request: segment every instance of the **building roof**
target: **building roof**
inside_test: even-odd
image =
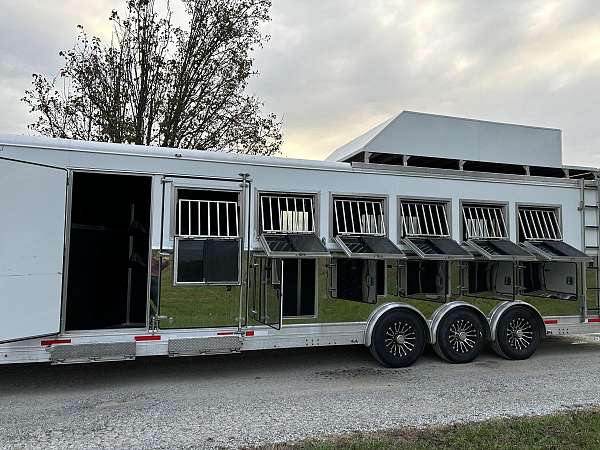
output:
[[[330,161],[347,161],[361,152],[380,153],[413,156],[418,156],[510,164],[556,167],[562,167],[562,141],[561,130],[555,129],[485,121],[408,111],[403,111],[339,148],[326,158]]]

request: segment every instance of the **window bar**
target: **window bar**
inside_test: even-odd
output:
[[[312,213],[308,213],[312,215],[312,227],[309,227],[309,223],[307,223],[307,228],[310,228],[309,231],[313,231],[317,229],[316,228],[315,222],[316,218],[315,210],[313,204],[313,200],[314,199],[310,198],[308,199],[309,203],[309,211],[313,212]],[[309,218],[307,213],[307,219]],[[303,204],[304,206],[304,201]]]
[[[275,229],[273,221],[273,212],[272,197],[268,197],[269,201],[269,206],[270,224],[271,230],[273,230]]]
[[[532,235],[532,239],[534,239],[538,238],[539,234],[539,232],[537,228],[537,226],[534,219],[533,214],[531,210],[528,210],[527,212],[529,216],[530,220],[530,222],[532,225],[533,230]]]
[[[343,201],[339,202],[341,206],[343,219],[344,231],[346,233],[348,233],[348,229],[347,220],[345,212],[345,206]]]
[[[545,219],[544,211],[538,211],[537,214],[545,232],[545,237],[550,238],[552,238],[551,235],[546,218]]]
[[[381,229],[380,234],[386,235],[386,229],[383,211],[382,207],[383,209],[382,203],[376,202],[377,208],[378,212],[379,210],[379,216],[378,214]]]
[[[188,232],[187,234],[188,236],[192,234],[191,231],[191,201],[189,201],[187,202],[188,210]]]
[[[371,202],[370,204],[371,206],[372,214],[372,218],[373,224],[375,231],[376,235],[380,233],[378,220],[375,208],[375,203]]]
[[[484,219],[487,225],[489,220],[489,225],[488,229],[489,237],[498,237],[497,234],[497,230],[495,226],[495,222],[492,218],[491,213],[491,208],[482,208],[482,213],[485,218],[485,214],[487,214],[487,219]]]
[[[426,234],[429,235],[429,227],[427,217],[425,211],[425,205],[423,204],[422,203],[421,208],[423,217],[426,231]],[[429,212],[431,216],[431,207],[429,204]]]
[[[239,228],[238,219],[239,221],[238,207],[237,203],[234,203],[233,205],[235,209],[235,236],[239,236]]]
[[[538,233],[537,238],[539,239],[544,237],[544,231],[542,227],[542,223],[540,219],[540,215],[539,215],[538,211],[532,211],[532,213],[537,223],[538,229]]]
[[[354,233],[355,231],[355,226],[353,210],[352,206],[352,202],[348,201],[347,202],[349,205],[350,209],[350,213],[352,226],[352,231],[350,232]]]
[[[182,233],[182,223],[181,225],[182,216],[181,212],[182,208],[182,200],[180,200],[179,203],[178,219],[179,227],[179,233],[177,234],[181,235]]]
[[[443,205],[441,205],[441,209],[444,222],[446,224],[444,232],[445,235],[450,235],[450,225],[448,222],[447,214],[446,211],[446,207]]]
[[[201,205],[202,204],[198,203],[198,228],[197,235],[201,235]]]
[[[503,226],[502,232],[502,236],[500,237],[507,238],[508,236],[508,229],[506,225],[504,214],[502,210],[503,209],[498,208],[498,215],[499,213],[501,220],[502,218],[502,228]]]
[[[524,210],[519,210],[519,216],[521,227],[522,228],[525,240],[529,240],[531,235],[531,232],[529,224]]]
[[[562,239],[562,235],[558,221],[558,216],[556,212],[557,211],[548,211],[549,219],[549,221],[553,229],[554,235],[556,239]]]

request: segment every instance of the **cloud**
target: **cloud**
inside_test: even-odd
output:
[[[297,2],[293,0],[278,0],[273,7],[273,21],[266,27],[273,39],[258,55],[257,62],[262,74],[253,84],[255,91],[265,98],[269,108],[285,113],[286,127],[285,153],[292,155],[321,158],[333,149],[393,114],[405,109],[559,128],[564,129],[564,153],[566,163],[600,164],[600,155],[593,155],[600,142],[600,132],[593,131],[598,115],[597,106],[600,102],[600,11],[593,2],[537,2],[421,1],[417,2],[373,0],[369,2],[340,0]]]
[[[600,129],[597,125],[600,101],[600,9],[592,0],[568,1],[557,0],[486,2],[475,0],[437,1],[369,0],[273,0],[272,21],[264,27],[272,38],[264,48],[256,52],[256,66],[262,74],[251,82],[250,89],[265,100],[267,109],[282,115],[285,122],[285,155],[323,159],[332,150],[392,115],[404,109],[558,128],[564,131],[564,158],[566,163],[600,166]],[[76,35],[75,25],[82,24],[94,34],[107,35],[110,30],[107,18],[110,9],[124,5],[122,0],[83,2],[76,0],[5,0],[0,18],[0,105],[0,132],[24,132],[29,119],[25,106],[19,102],[33,72],[54,73],[60,63],[58,50],[71,47]],[[179,10],[177,20],[183,20]]]

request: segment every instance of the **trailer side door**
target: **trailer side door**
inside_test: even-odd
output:
[[[65,169],[6,159],[0,159],[0,261],[0,342],[10,341],[53,334],[60,332],[65,225],[67,174]]]

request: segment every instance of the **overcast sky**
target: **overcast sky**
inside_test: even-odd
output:
[[[267,109],[282,116],[285,124],[283,153],[288,156],[322,159],[331,151],[380,122],[405,109],[426,112],[563,129],[563,158],[565,163],[600,166],[600,8],[597,1],[526,1],[520,0],[496,2],[471,1],[331,0],[273,0],[272,21],[266,27],[272,39],[256,56],[260,76],[251,83],[251,91],[264,99]],[[106,35],[109,29],[107,18],[110,10],[123,4],[123,0],[1,0],[0,31],[0,133],[27,133],[28,110],[19,100],[28,86],[32,72],[55,73],[60,61],[57,51],[71,47],[76,35],[75,25],[82,24],[92,33]]]

